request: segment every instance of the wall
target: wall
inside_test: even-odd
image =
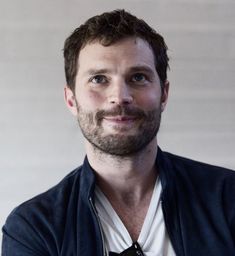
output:
[[[82,163],[84,155],[82,138],[75,121],[65,108],[63,100],[63,87],[65,83],[63,69],[62,49],[64,40],[72,31],[77,26],[91,16],[105,11],[117,8],[124,8],[136,15],[143,18],[164,36],[169,47],[170,65],[169,79],[171,83],[169,103],[163,118],[159,139],[159,143],[162,149],[203,161],[235,169],[235,133],[235,87],[235,2],[231,0],[144,0],[110,1],[106,0],[90,1],[60,0],[56,1],[12,0],[7,1],[1,0],[0,5],[0,123],[0,225],[2,226],[6,217],[15,206],[27,199],[47,189],[55,184],[74,168]]]

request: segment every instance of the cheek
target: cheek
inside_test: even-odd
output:
[[[161,94],[158,93],[160,92],[151,91],[146,93],[139,95],[137,104],[140,106],[141,106],[147,110],[151,110],[156,108],[156,107],[160,105],[161,99]]]
[[[102,101],[103,103],[104,97],[102,95],[95,92],[89,91],[79,97],[78,98],[78,102],[80,102],[80,106],[81,105],[88,110],[93,110],[99,108],[100,105],[101,107]]]

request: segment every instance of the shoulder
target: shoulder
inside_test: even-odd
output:
[[[190,200],[195,197],[199,198],[200,202],[204,202],[206,206],[204,207],[211,207],[216,213],[219,208],[223,209],[223,213],[227,218],[227,222],[232,226],[231,230],[235,231],[235,207],[234,203],[235,197],[235,171],[230,169],[205,163],[169,153],[165,152],[163,154],[166,159],[170,162],[169,166],[171,166],[171,172],[174,173],[175,184],[178,192],[180,190],[185,192],[185,197],[190,197]]]
[[[205,229],[217,230],[221,234],[221,238],[225,233],[230,236],[235,237],[235,207],[234,203],[235,195],[235,172],[229,169],[197,161],[180,156],[165,152],[160,152],[159,162],[160,166],[160,177],[162,177],[163,191],[163,198],[170,212],[176,209],[178,214],[185,223],[190,223],[190,227],[194,227],[193,232],[197,230],[203,230],[202,235]]]
[[[64,223],[66,218],[66,211],[73,195],[79,188],[79,182],[81,170],[83,168],[79,167],[70,173],[59,183],[44,193],[40,194],[16,207],[9,215],[3,228],[3,248],[8,252],[13,245],[25,252],[26,248],[44,254],[47,252],[48,246],[56,247],[56,243],[60,240],[59,236],[63,234]]]
[[[235,197],[235,171],[225,168],[197,161],[180,156],[176,155],[166,152],[162,152],[161,156],[162,168],[162,175],[160,169],[160,176],[162,176],[163,181],[175,187],[176,191],[185,193],[185,196],[192,196],[192,194],[197,195],[206,200],[212,201],[215,200],[219,200],[222,205],[225,202],[231,202]]]
[[[200,177],[207,178],[205,177],[216,179],[223,179],[223,180],[228,178],[235,179],[235,171],[234,171],[230,169],[210,164],[198,161],[184,157],[180,156],[167,152],[163,152],[163,156],[164,158],[168,163],[174,171],[176,173],[181,173],[187,175],[191,175],[200,178]]]
[[[40,208],[40,212],[43,212],[43,208],[46,211],[50,211],[54,209],[54,206],[65,205],[67,204],[71,195],[72,190],[76,187],[78,188],[79,186],[79,179],[81,171],[81,167],[78,167],[78,168],[69,173],[69,174],[62,179],[59,183],[48,190],[26,201],[14,209],[12,213],[10,214],[15,214],[27,216],[29,209],[34,209],[35,215]]]

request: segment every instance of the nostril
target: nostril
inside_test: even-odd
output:
[[[126,104],[124,105],[132,103],[133,99],[133,96],[130,89],[125,83],[126,82],[121,81],[121,82],[116,83],[111,87],[110,85],[110,92],[108,99],[111,104],[117,104],[119,105]]]
[[[129,104],[132,103],[133,99],[132,97],[128,97],[128,98],[123,99],[123,103],[125,104]]]
[[[109,99],[109,102],[112,104],[116,104],[120,105],[125,104],[123,105],[131,104],[133,102],[133,98],[131,97],[120,98],[116,97],[116,98],[113,97]]]

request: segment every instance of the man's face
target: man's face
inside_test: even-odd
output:
[[[161,115],[166,103],[168,91],[168,83],[166,83],[164,89],[161,91],[160,80],[155,68],[154,57],[152,50],[147,42],[139,38],[127,38],[116,43],[110,46],[103,46],[98,42],[87,44],[80,52],[78,62],[78,70],[76,78],[75,96],[71,90],[66,87],[65,92],[65,96],[68,106],[74,115],[76,115],[83,134],[89,143],[104,152],[114,155],[124,156],[132,154],[141,150],[151,142],[156,137],[160,124]]]

